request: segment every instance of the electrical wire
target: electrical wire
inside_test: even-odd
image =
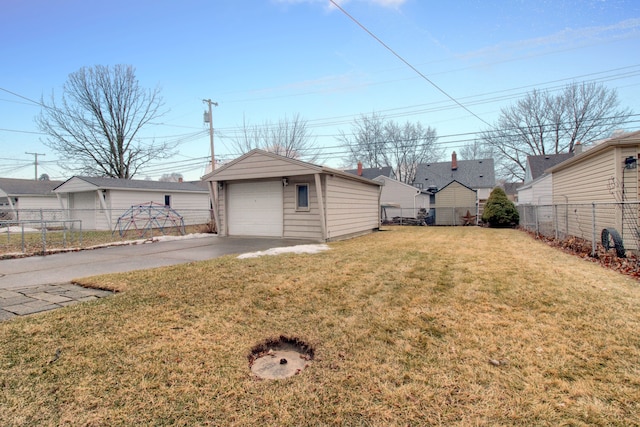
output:
[[[347,12],[333,0],[329,0],[333,5],[341,11],[361,28],[406,65],[436,89],[460,107],[488,126],[490,126],[490,124],[470,110],[456,99],[441,88],[395,51],[374,34],[362,24]]]

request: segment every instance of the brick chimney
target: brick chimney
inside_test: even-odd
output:
[[[580,154],[582,151],[582,145],[580,141],[576,141],[575,145],[574,143],[573,152],[575,154]]]
[[[358,176],[362,176],[363,168],[362,162],[359,161],[357,167],[357,174]]]
[[[181,177],[179,177],[178,180],[179,183],[183,183],[183,178]]]
[[[457,156],[455,151],[453,151],[452,154],[451,166],[451,170],[457,170],[458,166],[457,165]]]

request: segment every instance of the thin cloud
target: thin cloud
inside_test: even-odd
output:
[[[398,8],[404,4],[408,0],[336,0],[336,3],[343,5],[351,1],[357,1],[362,3],[366,3],[373,4],[388,8]],[[329,1],[325,0],[272,0],[276,3],[283,4],[290,4],[294,5],[301,4],[322,4],[326,5],[330,9],[334,9],[333,5]]]
[[[572,47],[570,46],[596,44],[616,40],[640,36],[640,18],[634,18],[619,22],[613,25],[578,28],[577,29],[569,28],[546,36],[495,45],[460,55],[460,57],[465,58],[484,57],[496,55],[504,56],[505,53],[516,51],[532,51],[545,48]]]

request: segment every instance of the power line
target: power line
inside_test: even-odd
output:
[[[437,85],[390,47],[347,12],[333,0],[329,1],[372,37],[379,43],[415,72],[423,79],[459,106],[476,118],[488,126],[490,126],[490,124],[470,110],[457,100]]]

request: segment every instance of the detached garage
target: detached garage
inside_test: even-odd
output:
[[[379,208],[381,183],[337,170],[281,156],[261,150],[255,149],[205,176],[201,179],[209,183],[219,235],[224,236],[250,236],[292,238],[326,241],[342,239],[370,232],[379,228]]]

